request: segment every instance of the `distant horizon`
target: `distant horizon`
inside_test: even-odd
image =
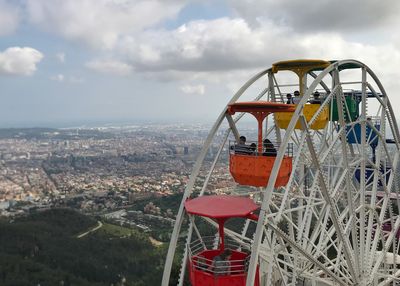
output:
[[[168,120],[164,119],[151,119],[153,120],[143,119],[119,120],[118,119],[110,120],[95,119],[93,120],[86,120],[66,121],[52,122],[48,121],[38,122],[30,122],[0,123],[0,129],[4,129],[45,128],[65,129],[76,128],[88,128],[112,126],[116,126],[143,125],[158,125],[181,124],[203,124],[207,125],[211,124],[215,121],[210,120],[182,119],[172,119]]]

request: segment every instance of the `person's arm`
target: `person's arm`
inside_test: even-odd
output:
[[[231,271],[231,263],[228,259],[228,261],[226,261],[227,265],[226,270],[226,275],[230,275]]]
[[[214,273],[215,265],[215,257],[212,261],[212,263],[208,266],[207,270],[212,273],[213,271]]]

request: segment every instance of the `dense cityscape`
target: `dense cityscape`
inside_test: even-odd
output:
[[[183,191],[190,174],[192,166],[201,148],[210,127],[201,125],[143,125],[141,126],[58,129],[3,129],[0,133],[1,171],[0,178],[0,214],[4,217],[19,216],[54,207],[71,207],[85,214],[100,215],[111,220],[127,223],[149,232],[149,224],[156,219],[163,221],[169,226],[173,225],[174,212],[169,209],[163,210],[152,200],[179,194]],[[210,188],[222,190],[233,185],[225,160],[221,160],[214,172]],[[211,163],[212,153],[218,150],[217,144],[222,137],[220,133],[206,158]],[[208,169],[203,169],[201,177],[205,176]],[[221,157],[227,156],[225,152]]]

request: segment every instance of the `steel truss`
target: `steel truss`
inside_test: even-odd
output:
[[[257,265],[260,265],[261,285],[397,285],[400,281],[400,245],[398,236],[400,225],[399,162],[400,150],[399,131],[389,99],[377,76],[363,63],[353,60],[336,61],[320,72],[310,72],[308,76],[312,81],[305,91],[287,128],[281,130],[276,123],[276,118],[266,124],[266,133],[280,143],[278,152],[267,187],[259,189],[248,187],[248,191],[261,205],[258,222],[246,220],[240,231],[226,229],[225,234],[242,248],[247,249],[251,253],[246,286],[250,286],[254,280]],[[186,199],[194,196],[194,186],[206,155],[224,120],[229,125],[200,192],[197,196],[203,196],[217,162],[224,159],[221,155],[231,133],[236,139],[239,135],[237,124],[243,114],[233,117],[229,116],[224,108],[211,130],[196,162],[183,196],[172,235],[163,275],[162,286],[168,285],[179,236],[184,232],[186,236],[179,286],[183,284],[186,264],[190,250],[189,245],[194,241],[203,241],[193,218],[189,218],[188,229],[182,230],[185,214],[183,204]],[[254,100],[265,100],[282,102],[284,86],[279,84],[279,74],[274,74],[270,68],[254,76],[233,96],[229,103],[237,102],[246,90],[258,80],[268,83]],[[281,162],[289,143],[294,143],[293,171],[286,187],[274,188]],[[362,92],[359,98],[359,116],[350,122],[346,118],[350,108],[346,101],[346,88],[348,84]],[[317,130],[310,128],[325,107],[331,109],[337,104],[338,120],[329,120],[325,128]],[[312,118],[307,122],[303,110],[317,88],[324,94],[324,100]],[[350,65],[360,74],[350,82],[343,80],[341,71]],[[348,144],[348,134],[361,132],[358,144]],[[375,144],[374,159],[371,158],[371,144]],[[206,223],[217,226],[211,219],[205,219]],[[294,129],[299,121],[302,128]],[[373,101],[374,108],[367,107]],[[386,143],[393,137],[392,144]],[[361,174],[357,180],[355,174]]]

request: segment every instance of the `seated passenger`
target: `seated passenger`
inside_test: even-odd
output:
[[[322,100],[321,102],[320,93],[317,91],[315,91],[313,95],[313,99],[311,100],[310,101],[311,104],[321,104]]]
[[[204,256],[200,255],[198,257],[197,255],[197,260],[195,266],[196,264],[196,269],[201,270],[207,270],[208,266],[207,264],[207,260]]]
[[[216,275],[229,275],[230,273],[230,260],[232,253],[230,249],[225,249],[221,254],[214,257],[212,264],[210,267],[212,272]]]
[[[235,154],[237,154],[248,155],[252,153],[252,152],[249,147],[249,146],[246,145],[246,137],[244,136],[240,136],[238,144],[237,143],[234,147]]]
[[[294,102],[291,94],[289,93],[286,95],[287,99],[286,104],[294,104]]]
[[[266,138],[263,142],[264,148],[263,156],[276,156],[277,154],[277,152],[273,144],[270,140]]]
[[[257,147],[255,143],[251,143],[249,147],[249,149],[252,155],[256,155],[256,149]]]
[[[295,104],[299,104],[300,100],[301,100],[300,93],[297,89],[293,94],[294,94],[294,98],[292,98],[292,99],[294,103]]]

